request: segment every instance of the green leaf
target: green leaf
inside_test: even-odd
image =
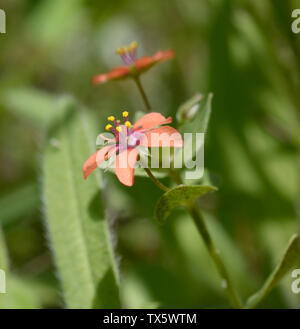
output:
[[[122,277],[122,299],[126,308],[131,309],[139,308],[144,309],[146,308],[151,309],[155,309],[159,308],[159,303],[153,300],[151,294],[151,290],[144,282],[135,271],[136,271],[136,267],[131,270]]]
[[[42,308],[39,302],[38,297],[29,285],[28,285],[21,279],[16,277],[10,273],[6,273],[6,294],[0,294],[0,309],[4,308],[7,309],[33,309]]]
[[[27,286],[38,301],[40,308],[46,308],[53,307],[53,305],[57,305],[61,304],[60,292],[56,283],[56,279],[54,282],[52,276],[56,275],[51,271],[51,274],[47,274],[44,276],[28,276],[22,275],[22,277],[18,276],[16,279],[20,280],[23,284]]]
[[[293,216],[289,217],[285,215],[281,217],[265,220],[257,226],[258,237],[262,250],[266,252],[264,257],[267,257],[272,268],[275,268],[281,257],[283,252],[286,248],[287,242],[293,234],[299,230],[299,226],[298,223]],[[280,281],[276,287],[276,289],[282,298],[285,305],[289,308],[300,308],[300,300],[299,295],[293,293],[291,289],[292,277],[288,274]],[[300,256],[294,267],[296,269],[300,268]],[[256,289],[251,292],[258,290],[256,285]]]
[[[184,159],[184,163],[189,164],[188,168],[189,167],[193,169],[186,169],[186,173],[185,175],[188,179],[191,185],[195,185],[200,178],[202,178],[204,171],[204,152],[205,134],[207,130],[210,117],[211,113],[211,104],[213,95],[211,92],[207,97],[205,105],[200,108],[197,113],[193,121],[186,123],[181,127],[180,131],[183,133],[187,133],[185,136],[185,146],[181,149],[179,148],[173,152],[175,152],[174,159]],[[179,163],[177,166],[179,167]]]
[[[2,233],[1,225],[0,227],[0,269],[5,271],[8,270],[8,257],[7,252],[6,245],[3,232]]]
[[[39,201],[38,191],[37,184],[33,183],[28,183],[14,190],[0,198],[0,210],[1,208],[0,217],[0,224],[4,227],[15,222],[16,220],[20,219],[24,219],[24,216],[31,213],[36,209],[38,209]]]
[[[73,0],[72,3],[58,0],[45,0],[47,1],[40,2],[28,19],[28,32],[30,39],[37,43],[41,47],[46,47],[48,52],[57,51],[62,46],[66,47],[66,41],[61,32],[62,31],[68,35],[68,40],[74,40],[72,39],[82,31],[79,29],[85,27],[85,19],[81,0]]]
[[[277,266],[265,282],[261,289],[253,295],[249,297],[246,303],[246,308],[253,308],[257,306],[268,294],[272,289],[284,276],[287,272],[293,268],[297,261],[299,261],[300,249],[300,237],[296,234],[291,237],[291,238],[288,246],[281,260]]]
[[[32,88],[12,88],[5,91],[2,95],[4,105],[10,110],[16,114],[16,115],[31,121],[31,122],[39,127],[45,127],[51,123],[53,119],[59,115],[58,111],[57,100],[50,94],[38,89]]]
[[[183,185],[179,185],[174,188],[164,193],[157,203],[155,210],[155,214],[158,220],[162,222],[166,220],[166,219],[171,213],[175,209],[180,206],[184,206],[190,201],[206,194],[217,190],[218,189],[212,186],[189,185],[191,186]]]
[[[206,104],[203,110],[203,111],[200,112],[200,131],[203,132],[207,132],[209,122],[211,114],[211,106],[213,95],[212,93],[208,94],[208,95]]]
[[[183,124],[186,122],[192,121],[197,113],[199,109],[199,104],[203,98],[203,95],[197,92],[196,94],[179,107],[179,108],[176,114],[176,117],[179,124]]]
[[[72,101],[66,100],[60,110],[65,113],[65,118],[57,127],[53,129],[46,146],[43,169],[44,177],[43,185],[45,205],[45,212],[51,243],[53,249],[67,307],[72,308],[116,308],[120,307],[116,265],[115,265],[108,224],[104,214],[104,207],[100,188],[102,184],[99,170],[95,171],[87,180],[83,180],[82,166],[86,159],[95,151],[91,135],[91,127],[88,122],[88,113],[84,112]]]
[[[9,267],[9,262],[7,250],[3,232],[0,226],[0,280],[2,280],[3,271],[5,271],[5,293],[1,293],[2,287],[0,282],[0,309],[6,308],[4,309],[13,308],[13,309],[20,308],[24,309],[33,308],[39,308],[40,306],[36,295],[25,282],[16,277],[10,272]]]
[[[207,131],[210,118],[211,114],[211,107],[213,95],[214,94],[210,93],[207,96],[205,104],[199,108],[192,122],[188,122],[182,126],[182,132],[188,132],[190,133],[195,132],[199,132],[206,133]]]

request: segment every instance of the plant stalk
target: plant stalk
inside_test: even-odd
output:
[[[221,282],[222,286],[226,291],[229,300],[233,308],[243,308],[242,303],[233,285],[232,281],[218,250],[215,245],[208,230],[198,205],[195,201],[191,201],[187,203],[186,208],[189,213],[193,219],[198,231],[200,234],[213,261],[220,276],[222,281]],[[151,107],[147,97],[140,81],[137,77],[135,81],[141,94],[144,101],[146,107],[148,111],[151,111]],[[154,176],[149,168],[144,168],[146,172],[153,182],[160,188],[164,191],[168,191],[170,189],[164,185],[157,180]],[[174,169],[170,168],[169,171],[170,175],[175,182],[179,185],[183,183],[181,176]]]
[[[203,217],[200,211],[198,206],[195,201],[189,203],[186,207],[188,211],[193,219],[196,226],[203,240],[210,255],[214,262],[218,272],[221,278],[221,283],[222,287],[225,290],[233,308],[243,308],[241,301],[234,287],[231,279],[223,261],[218,250],[215,245],[208,230]]]
[[[150,169],[148,168],[144,168],[145,171],[150,178],[154,183],[156,185],[161,189],[166,192],[170,189],[167,187],[158,180],[156,178],[152,173]]]
[[[186,208],[193,219],[196,226],[203,240],[210,255],[214,262],[222,281],[221,282],[222,286],[226,291],[229,299],[231,303],[234,308],[243,308],[242,304],[238,295],[233,285],[232,281],[220,255],[219,251],[216,247],[206,226],[205,222],[198,205],[196,201],[192,201],[187,204]],[[175,169],[169,168],[170,175],[177,184],[183,184],[181,177]]]
[[[141,83],[139,76],[138,76],[134,78],[134,80],[142,97],[147,110],[149,113],[152,112],[151,106],[147,96],[146,95],[145,91]]]

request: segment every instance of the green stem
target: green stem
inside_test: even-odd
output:
[[[167,191],[170,189],[167,187],[159,181],[156,178],[152,173],[150,169],[148,168],[144,168],[145,171],[152,181],[161,189],[166,192]]]
[[[138,76],[134,78],[134,80],[137,86],[142,97],[145,104],[146,108],[148,112],[152,112],[151,106],[149,101],[147,97],[143,87],[140,80],[139,76]]]
[[[234,308],[241,308],[243,307],[239,297],[233,285],[232,281],[220,255],[218,250],[213,242],[202,215],[198,205],[195,201],[190,201],[186,207],[188,211],[193,219],[196,226],[203,240],[210,255],[214,262],[222,281],[222,286],[226,291],[229,299],[231,303]],[[178,172],[171,168],[169,169],[170,175],[177,184],[183,184],[182,179]]]
[[[183,184],[182,178],[181,177],[178,172],[179,171],[174,170],[173,168],[169,168],[168,171],[171,177],[176,184],[179,185]]]
[[[231,303],[234,308],[243,308],[242,304],[238,295],[234,287],[231,279],[218,250],[215,245],[208,230],[203,217],[195,201],[189,203],[186,207],[188,211],[193,219],[196,226],[203,240],[210,255],[214,262],[222,281],[221,282],[222,286],[226,292],[229,299]]]
[[[193,219],[198,231],[200,234],[213,261],[220,276],[222,281],[222,286],[226,291],[229,300],[234,308],[243,308],[241,301],[233,285],[232,281],[218,250],[215,245],[208,230],[198,205],[195,201],[190,201],[186,206],[187,210]],[[165,191],[169,191],[169,188],[160,183],[153,175],[149,168],[144,168],[146,172],[153,182],[160,188]],[[183,184],[182,178],[176,170],[170,168],[169,171],[171,177],[178,185]],[[147,109],[151,111],[150,105],[140,81],[140,80],[135,79],[144,100]]]

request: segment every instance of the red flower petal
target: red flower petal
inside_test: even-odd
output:
[[[93,85],[102,84],[108,81],[109,80],[114,80],[123,78],[130,74],[130,68],[127,66],[120,66],[122,67],[117,67],[112,70],[108,73],[104,74],[101,74],[96,76],[92,79],[92,83]]]
[[[161,61],[170,59],[174,57],[175,55],[174,51],[172,50],[168,50],[166,51],[158,51],[153,57],[154,61],[158,62]]]
[[[153,56],[146,56],[142,57],[135,61],[134,65],[137,70],[137,71],[141,71],[145,70],[149,68],[153,65],[164,60],[170,59],[174,57],[176,55],[175,54],[172,50],[168,50],[166,51],[159,51]]]
[[[150,113],[145,115],[136,122],[133,127],[133,130],[149,130],[159,125],[171,123],[172,121],[172,117],[166,118],[161,114],[156,112],[152,112]]]
[[[169,126],[163,126],[152,130],[143,136],[141,140],[140,141],[140,145],[144,147],[183,147],[183,142],[181,134],[174,128]]]
[[[115,149],[115,145],[110,145],[112,146],[107,146],[95,152],[87,159],[82,168],[84,177],[84,179],[88,179],[87,178],[97,167],[101,165],[101,163],[108,159],[112,154],[113,149]]]
[[[144,70],[151,67],[155,62],[153,58],[154,57],[149,56],[145,56],[138,59],[134,62],[134,65],[138,72],[139,71]]]
[[[138,154],[138,150],[134,148],[130,149],[127,149],[123,151],[117,155],[115,165],[115,172],[117,177],[121,183],[127,186],[132,186],[134,182],[134,168],[137,160]]]

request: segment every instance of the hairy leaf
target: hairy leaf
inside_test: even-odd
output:
[[[116,268],[111,244],[108,223],[105,217],[101,191],[101,182],[100,171],[96,171],[85,181],[82,174],[82,166],[86,159],[95,151],[92,146],[91,131],[88,121],[87,113],[83,112],[77,105],[70,101],[65,101],[60,110],[65,112],[65,118],[59,125],[52,130],[46,148],[44,160],[44,189],[45,211],[51,244],[53,249],[67,307],[72,308],[116,308],[120,306]]]

